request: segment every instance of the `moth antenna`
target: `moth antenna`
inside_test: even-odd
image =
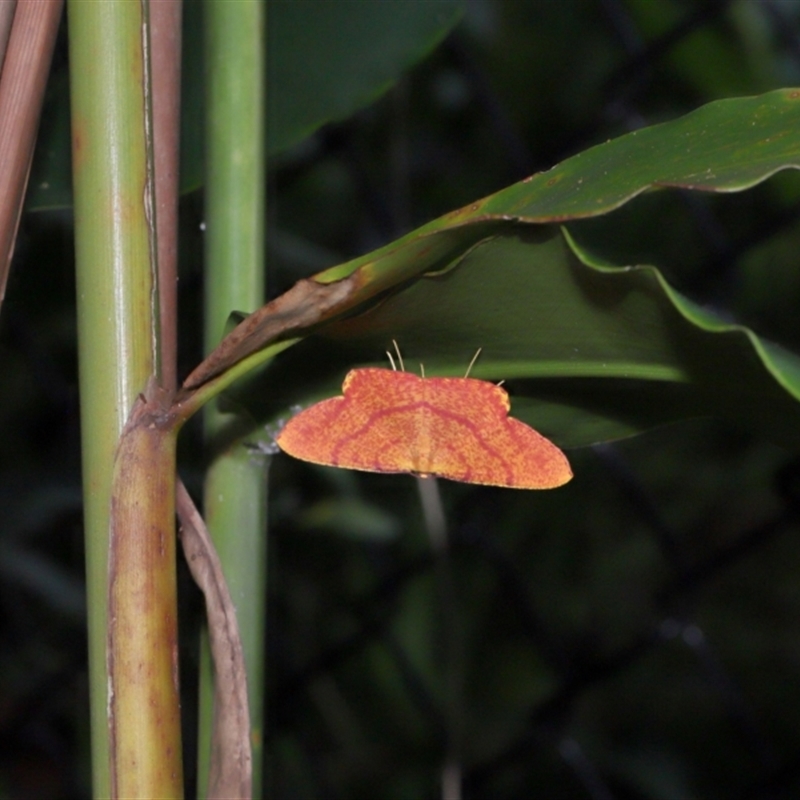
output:
[[[500,381],[495,385],[499,387],[500,387],[505,383],[505,379],[504,379]]]
[[[421,377],[424,378],[425,378],[425,374],[424,365],[421,361],[420,363],[420,367]]]
[[[401,371],[405,371],[404,362],[397,343],[395,339],[392,340],[397,356]]]
[[[481,352],[482,348],[479,347],[476,352],[468,366],[464,377],[467,378],[469,375]]]
[[[391,352],[387,350],[386,354],[389,360],[393,371],[397,371],[397,368]]]

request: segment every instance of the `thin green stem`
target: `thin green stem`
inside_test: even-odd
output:
[[[205,0],[205,14],[207,74],[206,137],[206,219],[207,223],[205,341],[207,353],[221,340],[229,314],[234,310],[253,311],[264,303],[265,153],[265,118],[264,114],[266,5],[262,0],[244,0],[234,3],[217,0]],[[255,459],[239,442],[220,447],[215,439],[233,420],[211,405],[206,410],[206,432],[211,446],[218,450],[205,478],[205,515],[236,607],[247,669],[252,730],[253,796],[262,797],[265,603],[266,593],[266,458]],[[201,680],[200,784],[202,797],[205,793],[212,713],[212,678],[206,658]]]
[[[417,485],[434,560],[439,606],[440,635],[439,639],[445,700],[445,719],[447,739],[445,757],[442,767],[442,800],[461,800],[461,765],[463,746],[463,700],[464,678],[463,638],[453,566],[450,556],[446,522],[438,481],[434,478],[417,478]]]

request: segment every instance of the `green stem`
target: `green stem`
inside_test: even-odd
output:
[[[149,183],[146,108],[146,81],[143,4],[126,0],[106,0],[102,2],[68,1],[69,31],[81,414],[82,448],[89,627],[89,660],[94,794],[99,797],[111,796],[108,687],[106,660],[109,537],[113,466],[118,440],[138,394],[157,371],[157,346],[154,310],[157,299],[150,221],[146,201]]]
[[[461,784],[461,765],[463,746],[463,703],[464,677],[463,636],[453,564],[450,554],[445,515],[438,481],[434,478],[417,478],[417,485],[434,560],[439,606],[440,635],[438,641],[442,647],[439,653],[441,660],[445,701],[446,747],[445,758],[442,767],[442,800],[460,800],[462,795]]]
[[[207,67],[207,129],[206,217],[207,221],[205,339],[207,353],[221,340],[229,314],[234,310],[253,311],[264,303],[265,145],[264,89],[266,8],[263,0],[241,0],[235,3],[209,0],[204,5]],[[212,448],[216,451],[205,481],[205,517],[236,606],[248,676],[250,716],[252,725],[253,797],[262,796],[265,602],[266,594],[266,459],[256,459],[235,438],[225,439],[225,429],[239,426],[239,421],[211,406],[206,409],[206,431]],[[212,717],[212,677],[206,657],[201,677],[201,707],[199,765],[200,796],[205,796]]]

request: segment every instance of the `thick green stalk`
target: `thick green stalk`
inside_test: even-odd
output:
[[[143,4],[126,0],[95,2],[68,0],[69,21],[81,412],[89,624],[89,657],[92,727],[93,779],[95,796],[107,797],[111,795],[109,728],[109,686],[106,665],[109,535],[113,469],[118,440],[137,397],[158,369],[155,311],[157,299],[149,202],[149,185]]]
[[[205,345],[208,352],[219,343],[231,310],[253,311],[264,303],[265,153],[264,76],[266,5],[262,0],[243,0],[233,3],[222,0],[205,0],[207,80],[206,127],[206,272]],[[207,523],[217,549],[237,612],[248,676],[253,755],[253,797],[261,797],[266,573],[266,463],[234,440],[224,442],[224,428],[237,420],[211,406],[206,413],[206,432],[216,456],[206,476],[204,509]],[[199,785],[205,796],[212,711],[211,673],[206,659],[202,677]]]

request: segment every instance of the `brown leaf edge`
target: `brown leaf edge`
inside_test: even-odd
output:
[[[179,479],[176,486],[176,508],[180,521],[179,535],[189,569],[205,597],[211,653],[215,672],[213,725],[207,797],[213,799],[250,800],[252,793],[252,758],[246,673],[243,649],[234,605],[222,572],[221,564],[205,524],[183,483]]]
[[[252,313],[224,338],[220,344],[183,382],[183,393],[187,393],[217,376],[238,362],[276,339],[312,326],[347,308],[357,294],[363,278],[357,273],[347,278],[328,284],[318,282],[312,278],[300,280],[286,292]]]

